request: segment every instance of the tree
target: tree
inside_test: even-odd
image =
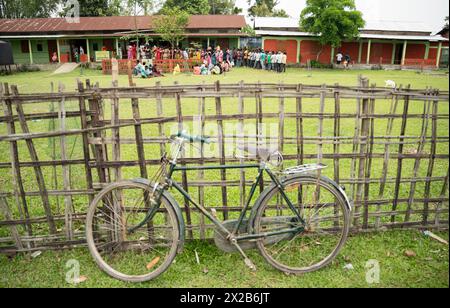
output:
[[[208,0],[210,7],[210,9],[209,14],[214,15],[225,15],[238,14],[242,12],[242,9],[239,8],[235,6],[236,1],[234,0]]]
[[[250,36],[251,37],[256,37],[256,32],[253,28],[252,26],[248,25],[247,25],[241,29],[241,32]]]
[[[54,1],[42,0],[0,0],[0,18],[16,19],[17,18],[45,18],[50,17],[52,13],[56,12],[58,8],[59,0]]]
[[[444,28],[445,30],[449,30],[449,16],[448,16],[446,17],[445,18],[445,23]]]
[[[155,9],[155,8],[159,6],[161,1],[155,0],[115,0],[115,6],[120,7],[121,13],[120,15],[150,15]]]
[[[169,10],[177,8],[182,11],[190,15],[205,15],[209,14],[211,8],[208,0],[167,0],[158,14],[163,14],[163,12]]]
[[[300,19],[300,27],[302,31],[305,31],[319,36],[319,41],[322,47],[317,56],[317,62],[325,45],[330,45],[333,47],[340,47],[343,40],[353,40],[359,37],[359,29],[363,28],[365,24],[361,12],[356,9],[354,0],[307,0],[305,9],[301,12]]]
[[[275,9],[275,7],[279,4],[279,0],[256,0],[253,4],[253,0],[247,0],[249,6],[250,6],[249,10],[249,14],[250,16],[259,17],[288,17],[288,15],[286,11],[282,9]]]
[[[156,33],[160,35],[163,40],[169,42],[173,50],[180,40],[184,39],[187,25],[188,26],[190,15],[186,12],[177,7],[175,7],[171,9],[166,9],[162,11],[162,15],[156,16],[153,17],[153,28]]]

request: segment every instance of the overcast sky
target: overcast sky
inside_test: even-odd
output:
[[[397,21],[422,22],[436,31],[440,30],[444,24],[444,18],[449,15],[449,0],[364,0],[356,0],[357,9],[363,12],[365,20],[374,21]],[[306,0],[279,0],[280,4],[277,8],[285,9],[287,13],[293,17],[299,17],[301,10],[305,7]],[[247,0],[237,0],[236,5],[245,9],[248,7]]]

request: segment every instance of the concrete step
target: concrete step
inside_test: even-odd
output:
[[[57,69],[52,73],[54,74],[60,74],[69,73],[75,70],[81,63],[65,63],[62,65]]]

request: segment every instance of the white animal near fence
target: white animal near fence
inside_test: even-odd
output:
[[[391,88],[395,89],[396,87],[396,82],[391,80],[387,80],[385,81],[386,85],[387,88]]]

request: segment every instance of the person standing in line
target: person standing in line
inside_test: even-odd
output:
[[[254,68],[257,69],[259,68],[261,55],[260,51],[257,51],[255,57],[255,59]]]
[[[266,64],[265,66],[267,56],[264,50],[261,51],[260,60],[260,65],[262,70],[265,70],[266,68]]]
[[[248,67],[248,58],[249,52],[247,48],[245,48],[243,57],[244,63],[242,64],[246,67]]]
[[[286,73],[284,72],[286,72],[287,60],[287,56],[286,52],[283,52],[281,56],[282,58],[282,62],[281,60],[282,66],[282,72]]]
[[[268,71],[272,70],[272,52],[269,52],[267,56],[267,69]]]
[[[275,70],[278,74],[280,72],[281,60],[280,53],[278,53],[280,52],[276,53],[275,60]]]

